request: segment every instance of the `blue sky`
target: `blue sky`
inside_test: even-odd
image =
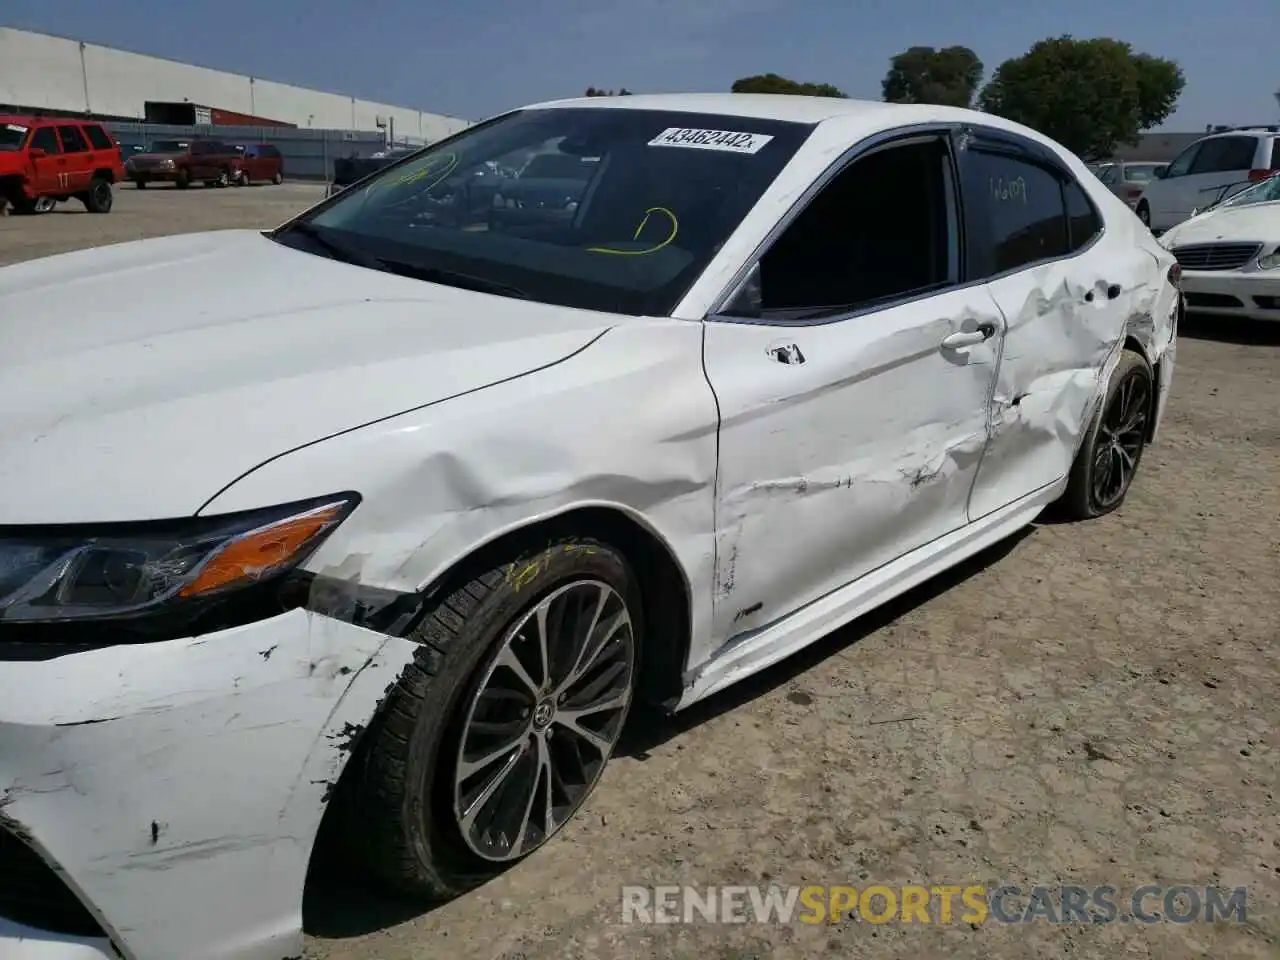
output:
[[[726,90],[737,77],[772,71],[797,79],[833,83],[853,96],[877,98],[890,56],[912,45],[970,45],[992,73],[1003,59],[1022,54],[1037,39],[1069,33],[1078,37],[1109,36],[1131,42],[1140,50],[1179,61],[1189,80],[1179,108],[1164,129],[1194,131],[1209,123],[1278,122],[1280,113],[1272,93],[1280,86],[1280,10],[1276,0],[970,0],[964,3],[912,0],[572,0],[308,0],[184,5],[167,0],[3,0],[3,25],[36,30],[388,103],[478,119],[533,100],[579,95],[589,85],[637,91]]]

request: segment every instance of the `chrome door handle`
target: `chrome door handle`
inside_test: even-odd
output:
[[[974,331],[959,331],[951,334],[944,338],[941,343],[942,347],[948,349],[960,349],[982,343],[994,336],[996,329],[995,324],[987,322],[979,325]]]

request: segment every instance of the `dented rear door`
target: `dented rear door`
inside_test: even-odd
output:
[[[1150,259],[1132,240],[1131,232],[1120,227],[1104,231],[1100,205],[1048,148],[1002,132],[972,136],[960,152],[972,277],[988,277],[987,287],[1005,320],[989,426],[990,438],[973,490],[968,516],[975,520],[1065,478],[1124,341],[1126,323],[1151,272]]]

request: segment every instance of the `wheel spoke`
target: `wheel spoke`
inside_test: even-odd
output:
[[[548,616],[551,603],[551,597],[539,604],[535,616],[541,675],[541,684],[543,688],[550,686],[552,678],[548,641]]]
[[[612,744],[606,739],[593,731],[582,726],[578,721],[579,714],[572,711],[559,711],[555,719],[555,724],[569,731],[571,735],[587,743],[598,752],[601,756],[605,756],[612,748]]]
[[[540,692],[542,686],[533,679],[508,642],[503,648],[495,662],[495,667],[505,667],[513,673],[517,678],[528,690],[532,695],[537,696]]]
[[[515,751],[462,813],[461,824],[465,836],[469,835],[479,813],[504,783],[524,755],[527,742]]]
[[[598,640],[593,645],[590,634],[585,638],[575,666],[560,686],[560,690],[568,690],[589,671],[622,627],[629,626],[630,620],[627,610],[623,609],[604,628]],[[599,609],[592,622],[593,631],[598,620]]]
[[[548,748],[544,737],[535,737],[535,769],[529,784],[529,792],[511,850],[511,856],[519,856],[524,849],[531,826],[531,820],[536,802],[539,796],[541,784],[549,775],[550,762]]]
[[[508,740],[498,747],[490,750],[480,757],[472,760],[462,759],[458,765],[458,783],[464,782],[473,776],[514,751],[518,754],[520,749],[526,745],[527,729],[522,729],[517,737]],[[504,777],[510,764],[509,762],[503,766],[502,775]],[[471,729],[476,730],[476,724],[472,723]]]

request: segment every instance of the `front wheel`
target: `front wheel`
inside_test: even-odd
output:
[[[1139,353],[1125,349],[1112,376],[1104,400],[1093,419],[1073,465],[1068,484],[1059,506],[1069,519],[1089,519],[1112,512],[1122,504],[1128,492],[1146,446],[1154,404],[1155,386],[1151,368]]]
[[[625,557],[609,546],[592,540],[570,539],[549,545],[544,551],[519,556],[467,583],[445,598],[413,635],[421,650],[393,689],[363,748],[351,795],[349,838],[372,871],[399,891],[435,899],[451,898],[482,883],[545,844],[577,811],[595,787],[621,733],[636,684],[641,628],[635,582]]]

